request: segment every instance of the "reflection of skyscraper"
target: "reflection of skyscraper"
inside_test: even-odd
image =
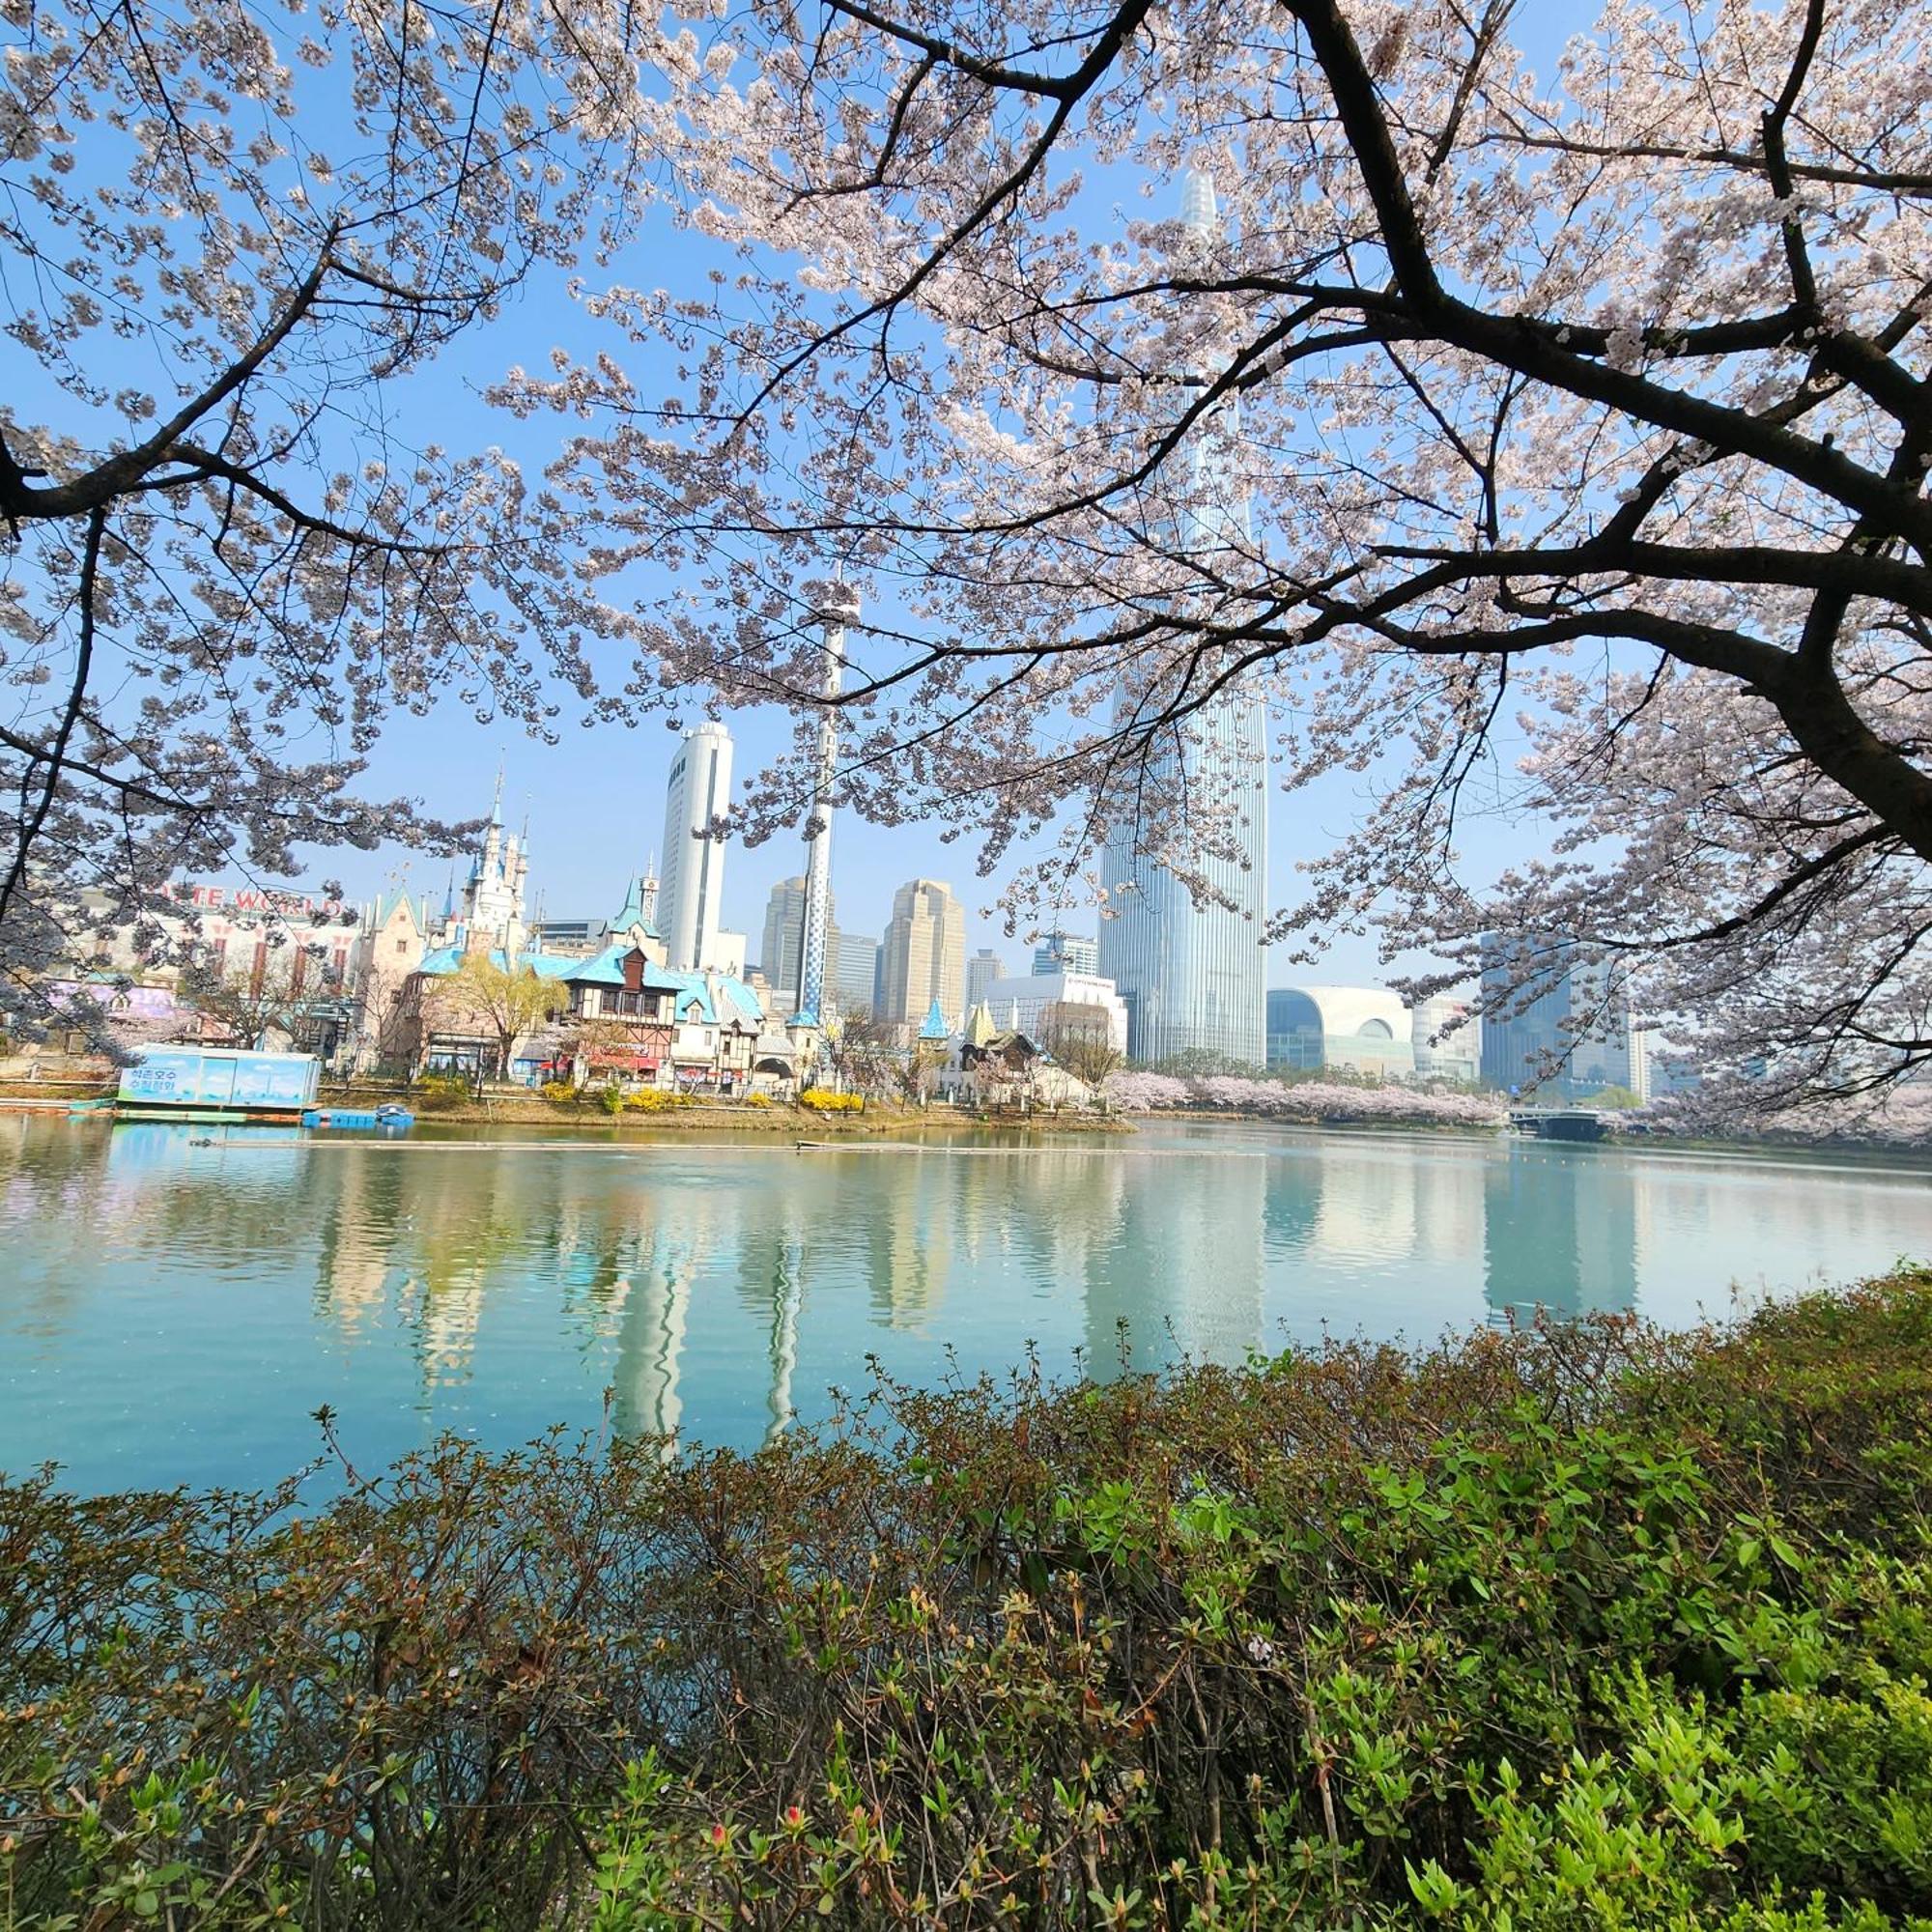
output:
[[[921,1327],[941,1303],[952,1267],[952,1216],[962,1164],[938,1149],[912,1153],[881,1156],[895,1161],[892,1186],[867,1223],[867,1273],[873,1308],[882,1324],[895,1329]]]
[[[724,724],[709,721],[686,735],[669,770],[665,815],[665,857],[659,891],[659,928],[666,940],[671,969],[698,970],[715,964],[721,913],[724,846],[710,829],[729,810],[732,748],[730,736]]]
[[[1145,782],[1161,802],[1160,838],[1204,886],[1199,899],[1176,873],[1140,848],[1151,834],[1133,810],[1116,813],[1103,867],[1113,913],[1099,927],[1098,972],[1114,981],[1128,1009],[1130,1057],[1153,1063],[1190,1052],[1210,1053],[1259,1067],[1264,1063],[1264,933],[1263,898],[1267,884],[1265,719],[1261,701],[1230,689],[1162,734],[1171,745],[1149,759]],[[1168,540],[1191,556],[1252,551],[1246,490],[1226,456],[1233,410],[1194,433],[1180,456],[1185,505]],[[1197,170],[1188,177],[1182,218],[1197,241],[1208,243],[1219,231],[1212,184]],[[1157,713],[1176,694],[1158,689],[1122,696]]]
[[[1111,1376],[1120,1358],[1122,1321],[1133,1361],[1144,1368],[1179,1350],[1193,1358],[1235,1363],[1262,1338],[1264,1203],[1268,1166],[1266,1158],[1227,1151],[1192,1157],[1121,1156],[1131,1167],[1120,1211],[1119,1234],[1088,1277],[1086,1346],[1092,1374]]]
[[[1528,1320],[1539,1307],[1559,1316],[1630,1311],[1636,1300],[1636,1229],[1632,1177],[1626,1161],[1614,1151],[1567,1149],[1535,1142],[1511,1141],[1505,1157],[1490,1160],[1485,1171],[1485,1293],[1494,1318]]]

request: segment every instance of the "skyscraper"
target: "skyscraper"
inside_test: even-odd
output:
[[[1150,789],[1195,801],[1202,821],[1212,821],[1214,850],[1190,852],[1185,863],[1209,888],[1198,901],[1176,873],[1140,849],[1147,829],[1130,817],[1112,826],[1103,868],[1115,914],[1099,926],[1097,972],[1114,980],[1129,1013],[1129,1056],[1150,1063],[1201,1052],[1260,1067],[1265,1057],[1265,968],[1264,900],[1267,881],[1265,719],[1260,700],[1230,689],[1180,724],[1176,745],[1149,761]],[[1231,417],[1199,429],[1179,454],[1186,506],[1162,540],[1190,554],[1252,548],[1245,487],[1229,467],[1225,441]],[[1181,218],[1206,242],[1219,228],[1209,177],[1196,170],[1188,175]],[[1189,839],[1188,810],[1172,814],[1163,829],[1168,838]]]
[[[800,987],[800,975],[807,906],[807,879],[801,875],[778,881],[771,889],[766,909],[758,962],[773,988],[796,996]],[[833,915],[828,892],[828,922]]]
[[[965,983],[965,1006],[969,1009],[978,1006],[983,998],[988,985],[1007,977],[1005,963],[1001,956],[990,949],[981,948],[967,961]]]
[[[881,1008],[874,1017],[892,1024],[916,1027],[924,1020],[935,999],[948,1021],[956,1021],[963,1011],[965,962],[963,909],[945,884],[918,878],[900,887],[895,896],[893,916],[882,942],[880,976]]]
[[[1484,1005],[1490,1009],[1481,1026],[1481,1072],[1485,1082],[1506,1092],[1535,1093],[1542,1099],[1565,1100],[1610,1086],[1640,1090],[1646,1076],[1633,1070],[1633,1037],[1625,991],[1604,963],[1579,957],[1574,941],[1545,933],[1485,935],[1481,948]]]
[[[877,966],[881,949],[878,941],[836,927],[831,936],[828,970],[839,1008],[847,1015],[863,1011],[869,1013],[873,1006]]]
[[[724,869],[724,839],[712,836],[712,821],[727,812],[730,802],[732,740],[724,724],[709,721],[687,734],[670,767],[665,815],[665,857],[658,900],[659,925],[666,941],[670,968],[695,971],[712,964],[719,927]]]
[[[1055,931],[1039,941],[1035,950],[1033,960],[1033,973],[1037,976],[1065,973],[1094,975],[1098,974],[1098,944],[1095,938]]]

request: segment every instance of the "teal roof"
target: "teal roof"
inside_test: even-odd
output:
[[[634,926],[640,926],[649,936],[656,938],[661,936],[652,921],[646,919],[643,913],[641,900],[642,879],[635,875],[629,881],[627,895],[622,907],[610,923],[610,930],[627,932]]]
[[[763,1027],[765,1016],[760,1001],[753,988],[738,979],[727,976],[721,976],[718,983],[727,1005],[735,1009],[739,1016],[753,1026]]]
[[[661,969],[651,969],[656,976],[646,983],[675,987],[672,1005],[673,1017],[680,1020],[696,1017],[703,1023],[717,1024],[717,1016],[709,987],[702,974],[694,972],[668,972]],[[697,1009],[695,1016],[691,1009],[694,1005]]]
[[[399,907],[407,906],[419,931],[427,932],[429,924],[429,910],[426,896],[413,895],[401,891],[380,895],[376,902],[372,923],[378,928],[384,924]]]
[[[567,980],[572,977],[572,969],[585,963],[573,957],[536,952],[516,954],[516,966],[545,980]],[[440,947],[426,953],[417,970],[428,975],[440,977],[451,975],[458,971],[465,956],[464,951],[456,947]],[[499,969],[508,970],[511,960],[502,949],[495,949],[489,954],[490,961]]]
[[[927,1016],[918,1035],[919,1040],[932,1042],[943,1041],[950,1038],[951,1031],[944,1018],[938,999],[934,997]]]
[[[572,970],[560,976],[573,982],[621,986],[624,982],[623,962],[636,948],[629,940],[608,947],[589,958],[570,962]],[[696,976],[671,974],[645,958],[642,984],[647,990],[676,990]]]

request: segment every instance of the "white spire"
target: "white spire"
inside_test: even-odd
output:
[[[1189,169],[1184,179],[1181,213],[1181,220],[1190,233],[1205,240],[1214,238],[1219,232],[1219,218],[1213,178],[1207,170],[1197,166]]]

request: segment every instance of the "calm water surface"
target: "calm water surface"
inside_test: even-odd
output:
[[[507,1447],[556,1424],[595,1426],[609,1389],[615,1427],[746,1447],[866,1380],[867,1355],[907,1380],[1014,1365],[1032,1342],[1052,1371],[1117,1363],[1123,1324],[1138,1361],[1217,1357],[1334,1331],[1421,1339],[1540,1305],[1563,1312],[1634,1309],[1668,1324],[1729,1309],[1733,1291],[1780,1293],[1932,1254],[1932,1174],[1905,1165],[1548,1146],[1494,1136],[1336,1134],[1261,1127],[1152,1128],[1133,1138],[1031,1146],[849,1144],[822,1153],[758,1141],[597,1144],[417,1137],[382,1143],[250,1129],[194,1148],[206,1128],[84,1124],[0,1117],[0,1471],[57,1462],[74,1488],[268,1483],[302,1463],[317,1446],[311,1411],[327,1403],[357,1463],[378,1464],[449,1429]]]

